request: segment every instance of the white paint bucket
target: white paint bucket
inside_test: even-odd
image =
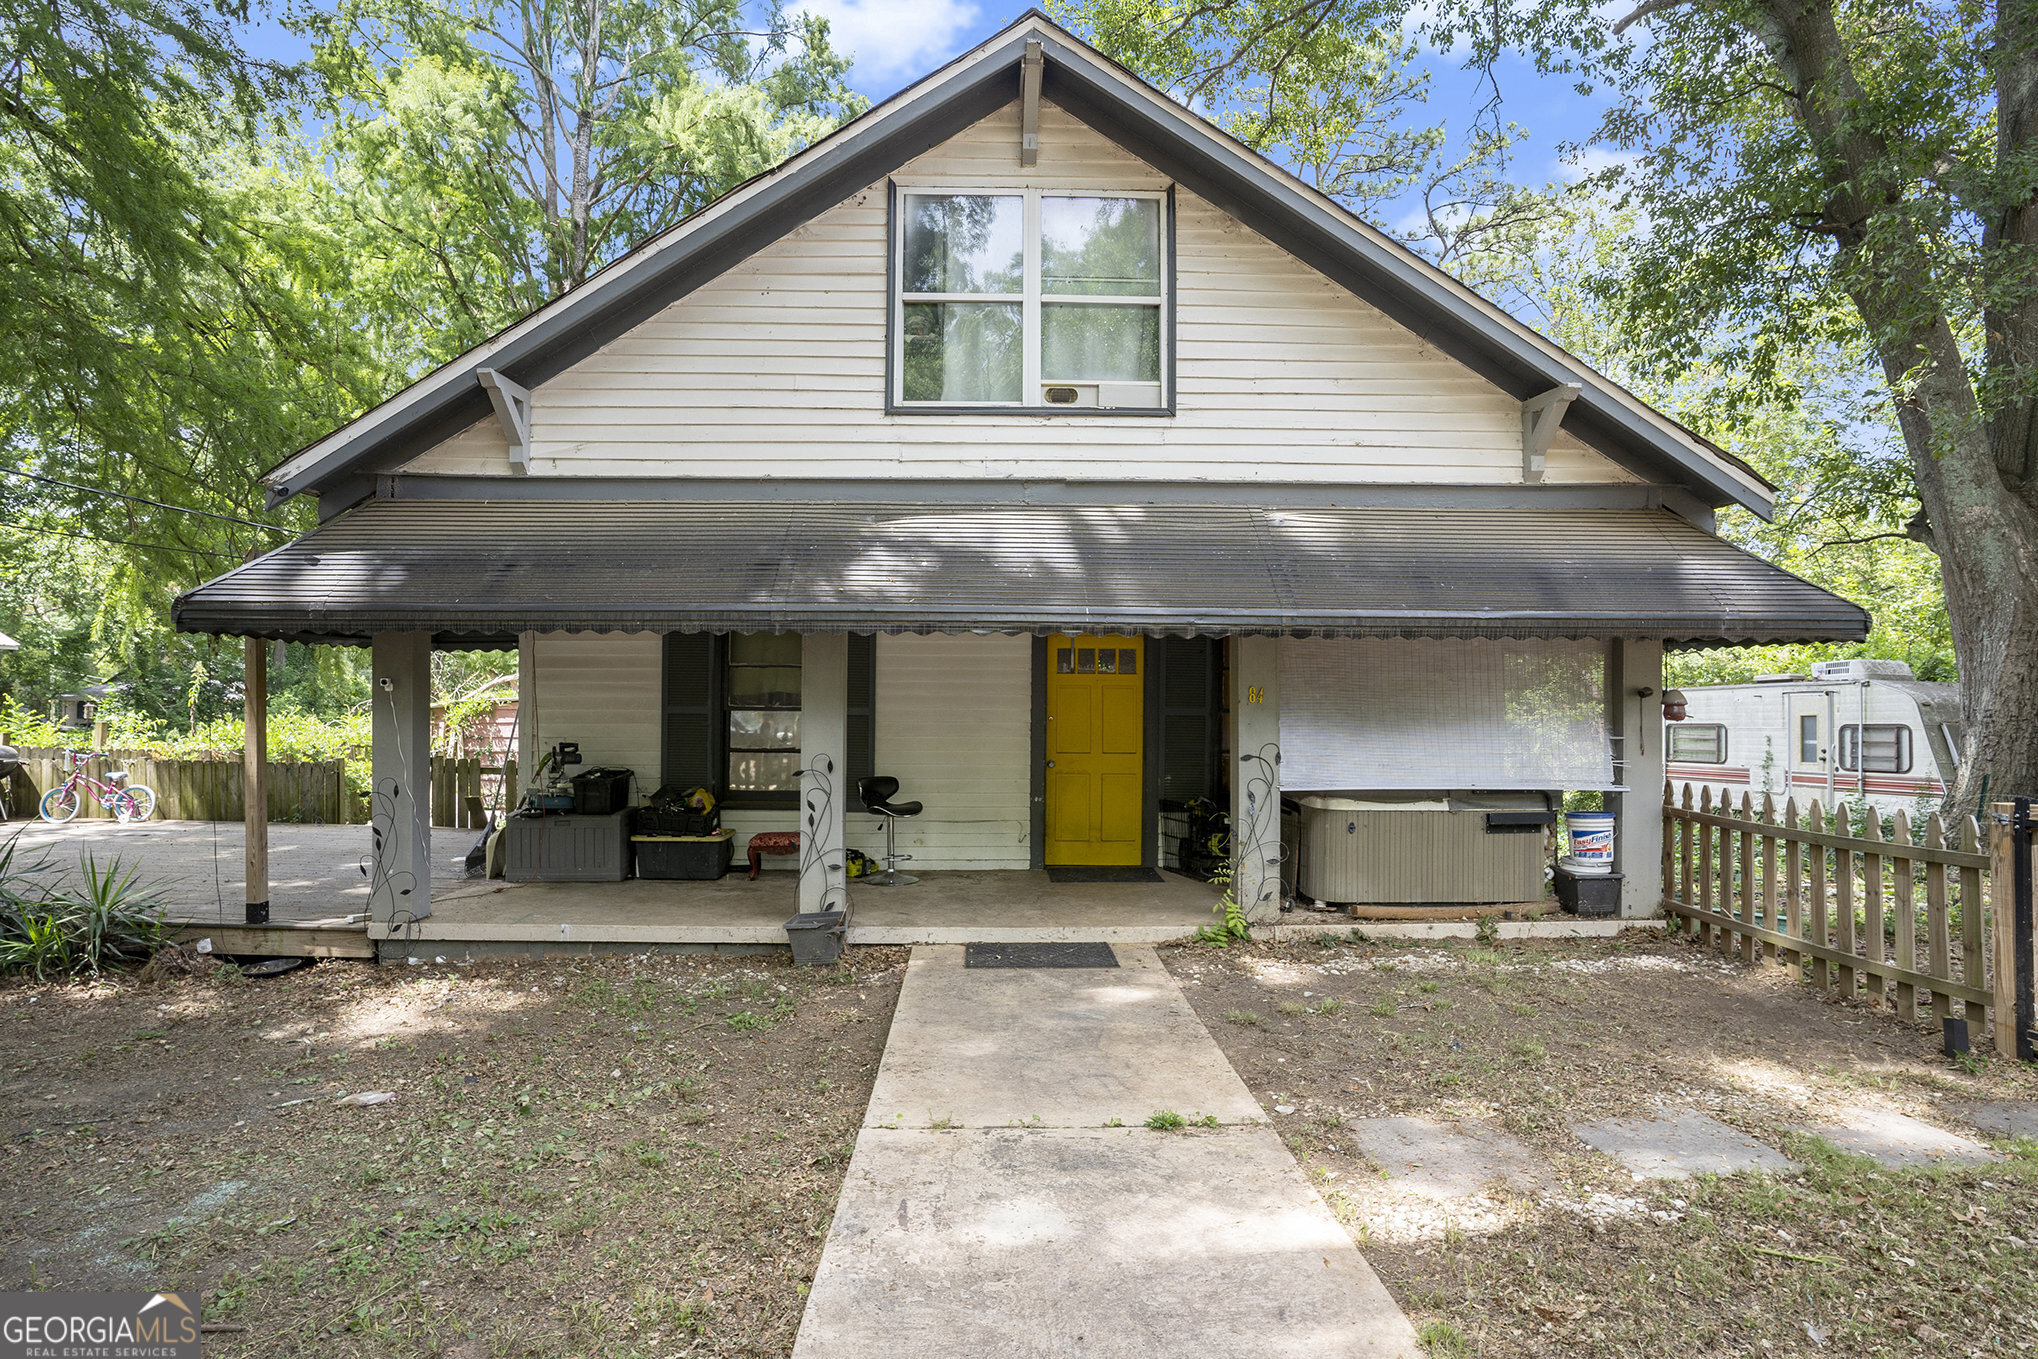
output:
[[[1578,874],[1604,874],[1612,872],[1614,859],[1615,818],[1613,813],[1602,811],[1573,811],[1565,815],[1570,844],[1570,852],[1566,866]]]

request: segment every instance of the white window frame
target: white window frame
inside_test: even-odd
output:
[[[1895,731],[1897,735],[1897,769],[1863,769],[1864,724],[1853,723],[1841,726],[1838,735],[1838,768],[1844,771],[1879,774],[1908,774],[1915,768],[1915,740],[1912,730],[1907,723],[1867,723],[1865,729]]]
[[[890,258],[888,264],[888,407],[893,413],[1012,412],[1086,416],[1172,413],[1174,386],[1174,332],[1175,282],[1172,190],[1083,187],[991,187],[893,182],[890,206]],[[1121,198],[1154,201],[1160,208],[1160,290],[1157,300],[1147,297],[1043,294],[1041,290],[1040,205],[1042,198]],[[904,396],[904,307],[909,303],[1009,304],[1014,299],[1022,305],[1022,373],[1019,402],[907,401]],[[906,293],[903,288],[905,241],[903,203],[908,195],[1018,197],[1023,200],[1022,291],[1015,294]],[[1076,406],[1047,404],[1042,394],[1047,385],[1095,385],[1102,379],[1058,379],[1050,384],[1042,377],[1041,348],[1044,306],[1069,304],[1157,308],[1159,315],[1159,402],[1153,406]]]
[[[1675,746],[1677,735],[1709,729],[1717,734],[1716,749],[1718,754],[1713,758],[1701,758],[1688,755],[1672,754],[1666,757],[1673,762],[1680,763],[1724,765],[1728,760],[1729,738],[1727,729],[1724,723],[1693,723],[1686,722],[1669,725],[1670,744]]]

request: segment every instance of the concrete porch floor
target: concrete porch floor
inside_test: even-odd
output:
[[[797,909],[791,872],[766,872],[752,883],[740,870],[716,882],[631,881],[591,884],[435,881],[432,915],[400,930],[371,924],[372,936],[417,941],[603,944],[785,944],[784,922]],[[1042,871],[924,872],[916,884],[896,888],[851,885],[849,944],[898,944],[1082,940],[1148,944],[1181,938],[1212,921],[1218,889],[1188,877],[1163,871],[1159,883],[1052,883]]]

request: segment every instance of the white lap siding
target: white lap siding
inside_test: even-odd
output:
[[[1010,414],[886,415],[887,185],[879,182],[853,195],[535,390],[532,471],[544,475],[884,478],[1056,477],[1289,482],[1321,480],[1508,484],[1522,479],[1520,405],[1499,389],[1193,193],[1177,192],[1177,414],[1167,418]],[[998,188],[1026,184],[1090,192],[1165,188],[1165,178],[1064,111],[1043,106],[1039,168],[1019,169],[1016,103],[900,169],[901,185]],[[489,420],[412,462],[411,470],[478,473],[508,470],[500,434]],[[1561,431],[1547,456],[1550,482],[1631,482],[1631,475]]]
[[[559,742],[577,742],[584,763],[579,768],[626,767],[638,775],[633,793],[640,798],[658,787],[662,744],[661,682],[662,642],[655,634],[541,633],[533,638],[536,721],[533,761]]]
[[[915,869],[1027,868],[1029,861],[1030,806],[1031,640],[1022,636],[880,636],[876,649],[876,772],[900,778],[902,798],[924,801],[924,815],[900,825],[899,846],[915,855]],[[584,767],[627,767],[636,770],[639,801],[660,785],[662,642],[652,634],[540,634],[534,639],[536,731],[533,758],[561,740],[579,743]],[[797,828],[797,812],[788,810],[728,810],[723,821],[734,833],[739,868],[751,833]],[[850,844],[876,857],[882,850],[883,826],[875,817],[850,817]],[[765,858],[767,869],[792,869],[794,858]]]
[[[900,799],[922,801],[923,814],[898,826],[898,847],[915,855],[911,869],[1024,869],[1029,866],[1032,642],[1028,637],[958,635],[879,636],[876,647],[875,772],[900,779]],[[849,843],[876,858],[883,849],[883,825],[876,817],[852,816]]]

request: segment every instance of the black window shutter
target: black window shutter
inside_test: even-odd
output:
[[[1218,762],[1222,715],[1218,641],[1212,638],[1164,637],[1161,641],[1161,797],[1173,801],[1215,796],[1218,786]]]
[[[671,633],[664,636],[663,685],[662,784],[683,789],[705,785],[720,795],[722,778],[722,721],[720,693],[721,638],[708,633]]]
[[[853,806],[861,805],[854,801],[860,781],[876,773],[874,742],[875,676],[875,636],[868,634],[850,634],[848,638],[847,723],[847,790]]]

